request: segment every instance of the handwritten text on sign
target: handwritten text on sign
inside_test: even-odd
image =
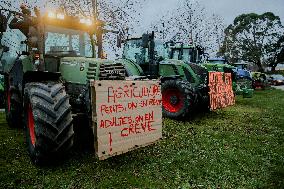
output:
[[[162,137],[162,99],[160,81],[95,81],[96,101],[97,126],[96,130],[97,138],[97,153],[100,159],[104,159],[108,157],[126,152],[138,147],[150,144]]]
[[[211,110],[215,110],[217,109],[226,107],[235,104],[235,99],[232,87],[232,80],[231,73],[213,72],[209,72],[209,87],[210,93],[209,91],[210,101],[210,106]]]

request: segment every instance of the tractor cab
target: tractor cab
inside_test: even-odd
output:
[[[171,59],[181,60],[185,62],[186,63],[200,63],[202,60],[202,55],[204,55],[204,50],[202,47],[191,44],[185,46],[183,42],[174,42],[170,41],[172,42],[167,42],[165,45],[167,49],[168,53],[168,58]]]
[[[47,26],[45,32],[45,44],[44,53],[46,56],[65,57],[91,57],[92,55],[91,45],[90,40],[91,42],[90,37],[88,33],[83,31],[63,28],[59,28],[50,26]]]
[[[45,28],[44,52],[43,50],[45,65],[44,70],[51,72],[59,72],[60,66],[64,57],[73,57],[79,59],[80,57],[91,58],[92,56],[92,48],[90,36],[86,31],[79,30],[67,28],[51,26],[52,25],[47,25]]]
[[[175,48],[169,51],[168,44],[165,44],[157,40],[154,40],[154,34],[145,34],[139,38],[135,38],[127,39],[124,44],[123,55],[124,62],[129,61],[125,66],[129,73],[128,75],[138,75],[132,73],[136,70],[141,70],[140,75],[150,75],[158,77],[162,77],[162,79],[175,78],[179,78],[191,83],[192,85],[196,86],[200,84],[206,82],[201,81],[201,76],[203,79],[203,76],[195,74],[192,68],[183,61],[177,58],[177,59],[170,58],[171,56],[169,52],[173,52],[173,56],[179,56],[175,52]],[[190,54],[192,49],[186,49],[180,48],[187,52],[183,55],[188,55],[187,57],[191,56]],[[134,65],[135,69],[132,69]]]
[[[124,42],[123,55],[123,59],[126,60],[131,61],[131,62],[136,64],[135,69],[136,69],[143,72],[139,75],[145,75],[149,77],[159,77],[159,62],[164,59],[165,50],[161,44],[159,45],[154,42],[154,33],[150,34],[143,34],[143,36],[138,38],[134,38],[128,39]],[[130,70],[131,68],[130,69],[130,64],[125,64],[126,68],[126,69]],[[128,75],[134,75],[128,71]],[[131,64],[132,67],[134,65],[132,64]]]
[[[92,51],[93,52],[91,41],[94,39],[91,39],[92,35],[98,30],[98,25],[95,25],[90,19],[86,18],[81,18],[66,15],[59,13],[50,12],[43,16],[42,23],[44,27],[44,54],[48,56],[69,57],[93,57]]]
[[[89,58],[93,57],[94,53],[91,36],[95,33],[95,26],[90,19],[84,18],[80,19],[76,17],[66,15],[59,13],[49,12],[43,16],[37,30],[34,34],[36,36],[31,36],[31,41],[33,37],[38,43],[38,48],[32,49],[36,61],[39,61],[42,56],[42,61],[44,61],[44,70],[51,72],[59,72],[60,66],[64,57],[82,57]],[[41,36],[43,37],[41,42]]]

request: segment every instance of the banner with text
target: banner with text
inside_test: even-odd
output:
[[[162,98],[160,81],[94,81],[92,85],[92,100],[93,108],[97,108],[93,118],[95,125],[95,131],[96,141],[95,146],[98,157],[102,160],[112,156],[121,154],[137,148],[139,147],[146,146],[156,141],[162,137]]]
[[[232,84],[232,80],[231,73],[215,72],[209,72],[209,88],[210,104],[210,108],[211,110],[215,110],[220,108],[224,108],[235,104],[235,99]]]

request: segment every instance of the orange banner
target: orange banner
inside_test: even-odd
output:
[[[232,80],[231,73],[215,72],[209,72],[209,86],[210,106],[210,110],[214,110],[227,107],[235,104],[235,99],[232,86]]]

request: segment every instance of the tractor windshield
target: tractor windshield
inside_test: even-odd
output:
[[[76,56],[91,57],[92,55],[92,50],[91,41],[89,36],[87,32],[57,27],[49,26],[47,26],[45,32],[45,53],[50,55],[67,56]]]
[[[139,39],[132,39],[128,40],[124,43],[124,47],[123,54],[124,58],[131,60],[139,64],[144,64],[149,62],[149,48],[146,48],[142,47],[142,39],[138,38]],[[167,51],[165,47],[162,42],[158,41],[156,42],[155,43],[155,57],[158,58],[165,58]]]
[[[183,58],[182,56],[183,61],[188,62],[193,62],[193,49],[191,48],[187,48],[189,49],[183,49]]]
[[[148,48],[143,48],[142,45],[142,39],[129,39],[124,45],[123,55],[125,59],[131,60],[139,64],[144,64],[148,62],[149,62],[148,56],[149,52]]]
[[[173,59],[182,60],[187,63],[191,62],[192,63],[198,63],[201,59],[201,54],[197,49],[193,48],[173,48],[171,49],[171,53],[169,57],[169,58]]]

